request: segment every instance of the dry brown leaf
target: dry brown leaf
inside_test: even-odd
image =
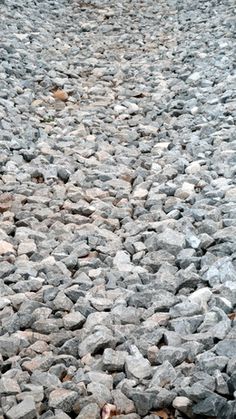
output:
[[[53,97],[58,100],[65,102],[68,100],[68,96],[67,92],[63,91],[65,90],[58,89],[53,91]]]
[[[153,412],[153,414],[158,416],[162,419],[174,419],[174,417],[171,412],[166,409],[163,409]]]
[[[70,375],[66,374],[63,378],[62,382],[63,380],[63,382],[70,381],[71,381],[73,377]]]
[[[108,403],[103,406],[101,414],[101,419],[111,419],[112,417],[117,415],[117,409],[116,405],[110,404]]]
[[[236,312],[233,312],[228,314],[228,318],[231,320],[234,320],[236,317]]]

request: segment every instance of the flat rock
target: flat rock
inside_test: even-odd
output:
[[[37,418],[37,414],[36,407],[34,400],[32,396],[26,396],[23,401],[18,404],[14,406],[7,412],[6,417],[9,419],[32,419]]]
[[[126,357],[125,364],[125,368],[128,378],[134,377],[139,379],[142,380],[142,379],[150,377],[152,373],[152,369],[149,361],[143,357],[139,356],[135,356],[129,355]]]
[[[176,256],[185,246],[186,242],[185,241],[185,236],[177,231],[167,228],[166,228],[163,233],[160,233],[157,238],[157,247],[160,249],[166,250],[172,254]]]
[[[152,378],[149,385],[149,388],[156,387],[164,387],[168,384],[172,384],[172,383],[175,379],[177,375],[176,371],[172,365],[169,361],[164,361],[163,364],[157,367],[156,368]]]
[[[110,348],[106,348],[104,351],[102,360],[104,369],[109,371],[112,372],[118,371],[122,371],[124,367],[126,356],[127,358],[128,353],[124,351],[116,351]]]
[[[60,389],[56,389],[51,392],[49,396],[49,407],[54,408],[61,409],[66,412],[71,412],[73,408],[73,406],[77,400],[78,398],[78,394],[77,392],[68,390],[62,388]]]
[[[79,351],[79,355],[82,357],[87,354],[89,353],[93,354],[100,350],[101,350],[107,347],[111,347],[115,344],[115,340],[111,332],[108,328],[104,327],[100,328],[102,329],[96,331],[92,334],[85,338],[80,344],[78,349]]]

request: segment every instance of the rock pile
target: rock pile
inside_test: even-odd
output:
[[[108,418],[103,407],[109,404],[116,406],[117,419],[166,419],[168,411],[171,418],[203,418],[236,419],[236,186],[235,95],[236,79],[234,71],[234,0],[190,2],[186,0],[135,1],[75,0],[1,1],[0,40],[0,188],[0,418],[15,419],[89,419]]]

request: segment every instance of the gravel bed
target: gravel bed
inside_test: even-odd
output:
[[[120,0],[0,0],[0,350],[0,419],[100,419],[110,419],[114,413],[117,419],[202,419],[207,418],[236,419],[236,143],[235,4],[233,0]]]

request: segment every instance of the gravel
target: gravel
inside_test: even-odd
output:
[[[117,419],[165,419],[167,414],[176,419],[236,418],[236,188],[235,93],[236,87],[234,41],[235,8],[233,0],[199,1],[193,8],[189,1],[161,0],[157,2],[148,1],[65,0],[0,1],[0,148],[0,419],[100,418],[105,404],[116,405]]]

